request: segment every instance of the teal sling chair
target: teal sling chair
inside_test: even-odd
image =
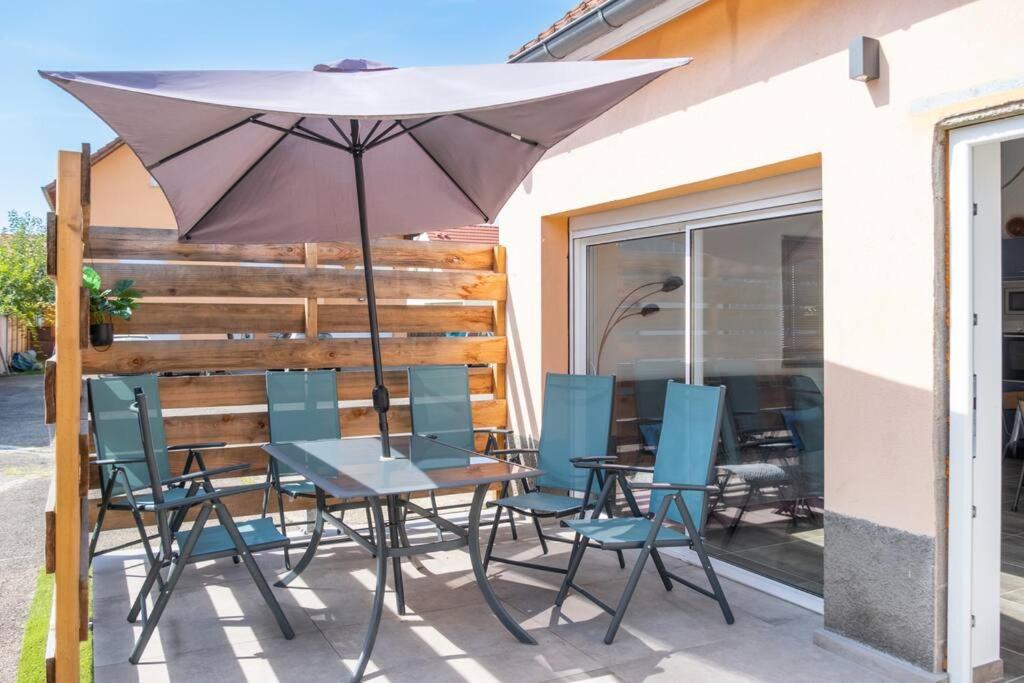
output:
[[[325,439],[337,439],[341,437],[338,406],[337,377],[335,370],[316,370],[312,371],[267,371],[266,376],[270,442],[279,443]],[[287,526],[306,526],[305,521],[287,523],[285,518],[284,495],[293,500],[301,498],[319,499],[311,543],[318,544],[323,532],[322,511],[324,493],[303,477],[271,457],[268,464],[268,482],[276,493],[281,533],[287,534]],[[329,509],[342,512],[352,509],[364,509],[370,521],[369,503],[365,501],[357,502],[341,502],[332,504]],[[263,501],[263,517],[267,516],[270,492],[267,488]],[[292,569],[288,549],[285,548],[285,568]],[[368,533],[372,539],[372,528]]]
[[[509,486],[505,484],[499,499],[488,504],[500,508],[495,516],[484,557],[484,568],[492,561],[557,573],[566,573],[562,568],[499,557],[492,554],[500,519],[500,509],[505,508],[531,518],[544,554],[548,553],[547,541],[570,543],[568,539],[543,532],[541,518],[561,518],[577,515],[582,516],[592,506],[591,497],[595,482],[599,488],[604,485],[604,475],[601,469],[582,470],[574,467],[573,461],[597,463],[607,460],[611,428],[615,381],[614,376],[557,374],[547,373],[543,401],[543,425],[538,449],[510,449],[492,451],[493,455],[514,457],[521,463],[522,454],[536,455],[538,468],[543,472],[532,485],[527,481],[522,481],[523,494],[509,495]],[[610,516],[611,506],[607,496],[602,504]],[[619,554],[620,567],[625,567],[624,558]]]
[[[272,521],[265,518],[236,524],[222,500],[230,496],[266,489],[267,483],[216,489],[207,475],[192,478],[187,495],[169,498],[161,487],[154,487],[151,496],[143,501],[136,499],[136,510],[155,514],[160,542],[159,550],[149,568],[142,586],[129,612],[128,621],[134,623],[142,613],[143,628],[129,658],[132,664],[137,665],[185,567],[189,564],[227,557],[241,558],[286,639],[293,639],[294,633],[251,552],[287,547],[288,539],[276,529]],[[159,461],[153,448],[152,419],[145,419],[149,413],[145,391],[139,386],[133,390],[137,414],[136,434],[140,437],[144,457],[141,465],[148,471],[149,479],[155,482],[160,476]],[[199,511],[194,523],[188,531],[175,530],[173,520],[182,518],[191,509],[197,507]],[[155,583],[159,585],[157,597],[149,614],[143,614],[143,607]],[[211,514],[215,514],[220,524],[216,526],[207,524]],[[168,569],[168,579],[161,580],[161,571]]]
[[[484,453],[489,453],[497,449],[497,434],[508,434],[512,430],[492,428],[474,428],[468,369],[465,365],[445,366],[409,366],[408,374],[411,426],[412,433],[470,452],[476,451],[475,438],[477,434],[488,434]],[[437,516],[442,509],[452,509],[467,506],[460,504],[438,507],[435,492],[431,491],[429,495],[433,516]],[[511,510],[508,515],[511,532],[516,538],[516,530]],[[442,540],[442,529],[437,527],[438,540]]]
[[[198,471],[206,471],[199,448],[224,447],[224,443],[202,443],[167,446],[160,404],[157,376],[153,374],[89,379],[87,383],[87,393],[97,457],[101,495],[96,523],[89,546],[89,558],[134,544],[124,544],[98,552],[96,548],[107,510],[124,510],[132,513],[149,561],[153,560],[153,553],[143,521],[136,504],[152,500],[151,488],[164,488],[163,495],[166,500],[175,500],[186,495],[185,483],[194,475],[193,464]],[[142,387],[149,399],[149,424],[157,476],[153,479],[146,464],[134,409],[134,387]],[[188,451],[181,476],[171,476],[168,452]],[[248,467],[244,464],[220,468],[206,474],[221,474]]]
[[[671,590],[675,581],[717,601],[727,624],[733,624],[734,618],[718,579],[704,548],[702,535],[706,518],[708,494],[718,491],[714,481],[714,455],[717,449],[725,388],[692,385],[669,381],[667,389],[663,426],[654,468],[635,467],[600,461],[579,461],[576,466],[584,470],[604,469],[607,477],[595,507],[600,510],[617,481],[634,516],[628,517],[568,520],[564,524],[577,532],[568,567],[555,603],[561,607],[571,587],[613,616],[604,640],[608,644],[612,643],[648,559],[653,560],[666,590]],[[639,549],[640,553],[616,608],[612,608],[573,582],[586,550],[593,544],[609,550]],[[666,570],[658,549],[664,547],[691,547],[698,556],[710,585],[710,591]],[[633,494],[634,489],[650,491],[649,513],[642,514]],[[629,472],[653,473],[652,483],[629,482],[624,475]],[[667,520],[682,524],[682,530],[665,526]]]

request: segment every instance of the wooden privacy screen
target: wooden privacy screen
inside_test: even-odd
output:
[[[226,442],[229,446],[203,451],[207,466],[248,462],[247,476],[265,476],[267,459],[259,447],[268,439],[263,370],[270,369],[338,368],[339,416],[343,436],[376,434],[376,416],[369,402],[372,379],[369,338],[350,334],[368,332],[360,249],[350,244],[229,246],[179,243],[173,230],[91,227],[85,255],[108,287],[121,278],[133,279],[142,299],[130,322],[115,320],[115,335],[138,335],[138,339],[119,339],[107,350],[83,349],[82,375],[161,372],[160,389],[168,443]],[[382,333],[382,352],[393,402],[390,414],[391,431],[400,433],[410,430],[405,367],[415,364],[469,364],[476,426],[506,426],[504,307],[506,280],[502,247],[474,244],[383,239],[374,243],[375,272]],[[258,494],[231,499],[235,515],[258,514],[262,497]],[[108,513],[104,528],[131,524],[130,516]],[[171,453],[172,471],[180,471],[185,454]],[[89,479],[92,488],[99,486],[95,468]]]

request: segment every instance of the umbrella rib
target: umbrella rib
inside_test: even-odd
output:
[[[350,147],[353,145],[352,141],[349,137],[341,128],[334,119],[333,117],[328,117],[328,120],[332,125],[336,131],[342,138]]]
[[[395,122],[403,129],[422,151],[475,208],[481,215],[486,223],[490,223],[490,218],[488,215],[469,194],[453,177],[448,171],[418,139],[416,136],[411,133],[412,127],[407,128],[399,122]]]
[[[395,133],[385,138],[383,134],[371,143],[364,146],[364,149],[368,150],[381,144],[389,142],[401,136],[409,133],[417,128],[440,118],[441,115],[433,116],[408,127],[400,122],[397,122],[401,128],[401,132]]]
[[[386,136],[399,125],[399,121],[395,120],[384,130],[382,131],[376,139],[370,140],[369,137],[371,136],[367,136],[367,140],[368,144],[373,144]]]
[[[311,136],[316,139],[314,141],[325,143],[329,146],[336,147],[343,149],[346,151],[351,152],[351,148],[341,144],[319,133],[300,125],[299,124],[296,128],[309,136]]]
[[[253,116],[248,116],[244,119],[233,124],[225,128],[164,157],[150,165],[146,166],[146,170],[150,171],[169,161],[197,148],[234,130],[249,122],[254,122],[264,114],[257,114]]]
[[[546,147],[537,142],[524,137],[518,134],[507,131],[487,123],[478,120],[461,113],[456,113],[455,116],[466,121],[477,125],[491,131],[511,138],[515,140],[531,146],[539,146]]]
[[[302,128],[303,132],[295,132],[296,124],[290,128],[286,128],[265,122],[261,121],[253,121],[253,123],[281,132],[286,135],[291,135],[301,139],[344,150],[351,153],[351,148]],[[305,120],[304,116],[301,120]]]
[[[293,129],[304,121],[306,117],[301,117],[288,129],[283,129],[285,132],[266,150],[253,162],[239,178],[235,180],[232,184],[210,207],[199,219],[194,222],[192,226],[184,235],[185,240],[190,240],[190,234],[225,198],[291,133]]]

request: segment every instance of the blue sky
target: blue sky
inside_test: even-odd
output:
[[[8,210],[30,211],[42,217],[47,209],[39,187],[53,179],[57,149],[78,149],[81,142],[91,142],[94,150],[112,139],[113,133],[81,104],[36,74],[36,69],[111,70],[218,68],[311,68],[314,64],[346,57],[364,57],[399,66],[497,62],[560,16],[575,0],[416,0],[311,2],[306,0],[114,0],[21,2],[8,0],[0,2],[0,151],[0,224],[5,224]]]

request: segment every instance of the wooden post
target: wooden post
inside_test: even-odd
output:
[[[318,299],[315,297],[308,297],[305,302],[305,335],[306,339],[317,340],[319,331],[318,328]],[[314,243],[305,243],[305,264],[307,269],[314,270],[318,267],[318,245]]]
[[[57,186],[57,281],[55,326],[58,363],[56,373],[56,437],[55,468],[56,488],[55,503],[56,531],[55,545],[56,681],[77,682],[79,678],[79,633],[80,611],[79,595],[81,533],[80,464],[79,447],[81,383],[80,320],[83,218],[82,205],[82,161],[80,152],[60,151],[58,157]]]
[[[506,333],[506,302],[504,297],[500,300],[496,300],[493,305],[493,323],[495,336],[504,337]],[[494,399],[506,399],[506,362],[493,365],[494,381]],[[494,246],[494,272],[499,273],[506,273],[506,252],[503,246]]]

